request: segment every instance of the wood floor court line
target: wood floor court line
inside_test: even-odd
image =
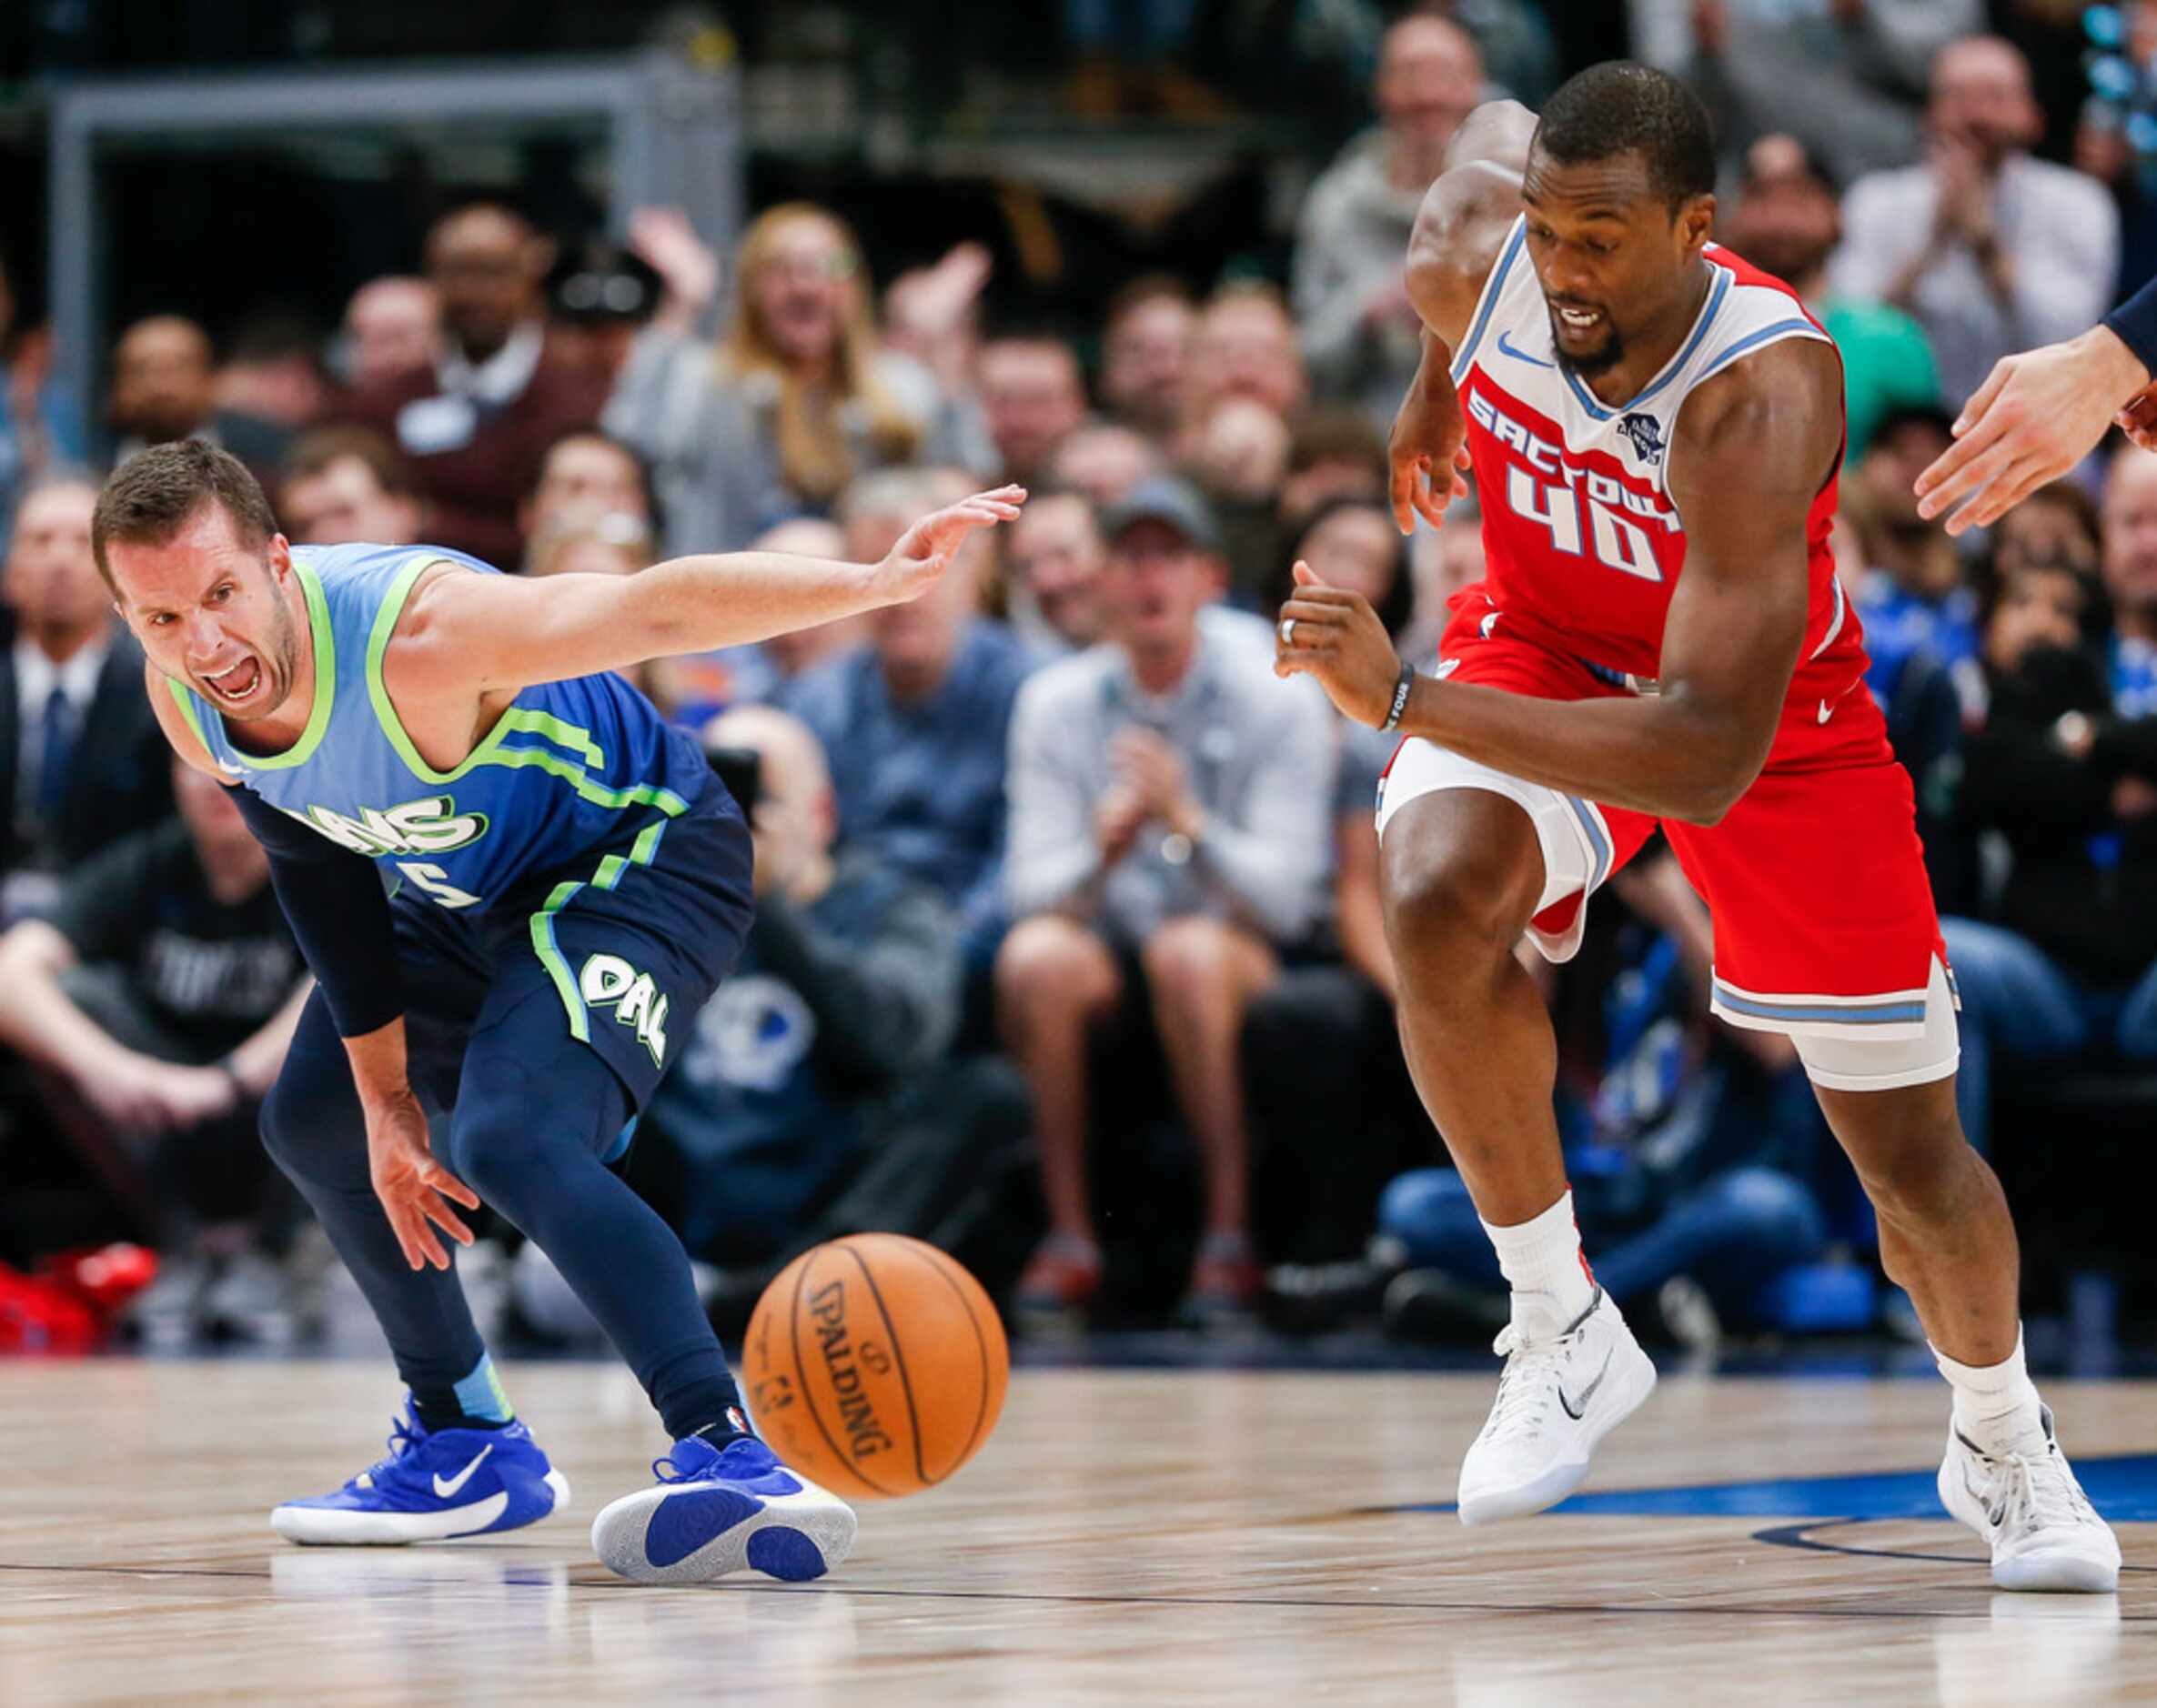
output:
[[[11,1708],[293,1701],[296,1679],[331,1708],[701,1701],[934,1708],[1309,1700],[1460,1708],[1699,1708],[1729,1701],[1971,1708],[2157,1701],[2157,1519],[2121,1526],[2130,1570],[2116,1597],[2043,1599],[1994,1592],[1973,1536],[1907,1510],[1912,1472],[1936,1462],[1948,1396],[1931,1381],[1667,1377],[1644,1412],[1607,1442],[1589,1486],[1606,1505],[1471,1531],[1437,1511],[1488,1404],[1497,1365],[1485,1374],[1020,1370],[997,1435],[948,1487],[864,1508],[856,1556],[824,1583],[649,1589],[610,1578],[588,1549],[590,1514],[644,1479],[662,1436],[628,1373],[608,1363],[510,1366],[510,1396],[576,1489],[568,1514],[509,1537],[405,1550],[295,1549],[267,1530],[275,1500],[328,1488],[376,1458],[398,1393],[388,1369],[369,1361],[111,1360],[0,1365],[0,1703]],[[2047,1384],[2069,1451],[2094,1461],[2147,1454],[2157,1383]],[[1862,1483],[1901,1512],[1675,1511],[1671,1493],[1755,1482],[1789,1501]],[[2157,1512],[2157,1489],[2120,1483],[2142,1512]],[[2157,1459],[2122,1472],[2157,1482]]]

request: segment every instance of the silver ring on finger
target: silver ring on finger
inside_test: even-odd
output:
[[[1288,618],[1282,620],[1279,626],[1279,638],[1284,647],[1293,648],[1294,644],[1293,636],[1297,618]]]

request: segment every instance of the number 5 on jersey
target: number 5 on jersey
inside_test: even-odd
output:
[[[442,867],[432,863],[408,861],[394,862],[398,870],[425,894],[445,908],[460,909],[478,905],[482,899],[448,881],[448,875]]]
[[[1588,473],[1582,477],[1589,491],[1585,494],[1565,481],[1539,481],[1528,468],[1517,463],[1509,463],[1507,471],[1507,506],[1518,516],[1542,524],[1550,535],[1554,549],[1570,556],[1581,557],[1583,543],[1582,509],[1587,512],[1594,558],[1607,567],[1650,581],[1661,581],[1661,570],[1646,531],[1592,496],[1598,482],[1608,482],[1608,477]],[[1610,482],[1614,494],[1622,491]]]

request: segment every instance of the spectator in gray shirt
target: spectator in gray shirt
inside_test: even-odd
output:
[[[1356,402],[1381,424],[1389,425],[1419,361],[1421,322],[1406,292],[1406,260],[1409,238],[1424,195],[1440,172],[1447,143],[1482,93],[1483,65],[1473,37],[1446,18],[1412,15],[1391,25],[1385,36],[1373,95],[1383,124],[1356,139],[1314,184],[1299,219],[1291,292],[1306,360],[1320,392]]]
[[[1981,385],[1997,359],[2011,352],[2075,336],[2094,323],[2107,306],[2117,267],[2120,221],[2111,196],[2095,179],[2073,169],[2033,159],[2026,151],[2042,128],[2026,60],[2011,44],[1995,37],[1971,37],[1942,49],[1933,63],[1927,158],[1917,166],[1870,175],[1853,185],[1845,200],[1843,244],[1830,263],[1829,283],[1834,295],[1884,302],[1910,313],[1932,342],[1947,406],[1955,408]]]
[[[1021,689],[1012,721],[1005,888],[1013,925],[995,968],[999,1021],[1033,1091],[1051,1233],[1020,1283],[1023,1304],[1073,1309],[1088,1302],[1103,1277],[1087,1192],[1088,1039],[1144,980],[1183,1117],[1200,1149],[1206,1225],[1190,1278],[1190,1305],[1203,1313],[1248,1305],[1261,1279],[1247,1231],[1247,1135],[1236,1052],[1245,1010],[1278,975],[1282,956],[1309,941],[1326,911],[1337,732],[1324,703],[1273,676],[1266,649],[1201,615],[1223,585],[1217,530],[1203,501],[1184,482],[1162,477],[1144,483],[1103,519],[1110,548],[1101,580],[1111,642],[1043,668]]]

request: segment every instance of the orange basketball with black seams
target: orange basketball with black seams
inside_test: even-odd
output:
[[[897,1234],[855,1235],[818,1246],[791,1262],[766,1289],[750,1322],[742,1360],[742,1384],[758,1428],[786,1463],[833,1492],[859,1501],[914,1493],[948,1479],[985,1443],[1001,1412],[1008,1383],[1009,1354],[1003,1325],[987,1294],[963,1267],[932,1245]]]

